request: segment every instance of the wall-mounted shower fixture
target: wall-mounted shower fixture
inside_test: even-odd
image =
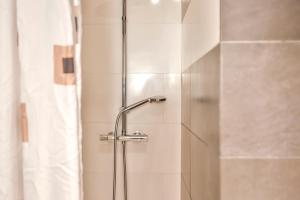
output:
[[[151,97],[140,101],[126,107],[122,108],[122,110],[118,113],[121,114],[122,114],[126,112],[127,113],[134,109],[143,105],[147,103],[160,103],[166,101],[166,97],[160,96],[153,96],[155,97]]]
[[[124,135],[117,136],[117,140],[121,142],[147,142],[148,140],[148,135],[143,133],[139,131],[137,131],[132,134],[123,136]],[[114,134],[115,133],[111,132],[106,135],[100,135],[100,141],[114,141]]]
[[[115,132],[109,132],[108,134],[104,135],[100,135],[100,141],[104,141],[115,140],[117,138],[116,140],[120,141],[146,141],[148,140],[148,136],[139,131],[135,131],[133,134],[129,135],[124,135],[118,136],[117,132],[120,118],[124,113],[128,113],[134,109],[139,107],[145,104],[150,103],[160,103],[166,101],[166,97],[160,96],[155,96],[140,101],[123,108],[121,110],[118,114],[116,120],[115,125],[116,129]]]
[[[113,200],[116,200],[116,185],[117,163],[117,141],[121,141],[123,145],[123,149],[126,144],[126,142],[131,141],[140,142],[144,141],[144,142],[148,140],[148,135],[141,133],[143,132],[137,131],[133,133],[135,134],[127,135],[122,129],[122,134],[118,136],[118,130],[119,124],[121,117],[122,117],[131,111],[148,103],[161,103],[167,101],[166,97],[162,96],[152,96],[154,97],[147,98],[125,107],[122,107],[116,118],[115,124],[115,128],[114,132],[111,132],[106,135],[100,135],[100,141],[113,141],[114,149],[114,160],[113,181]],[[124,177],[124,184],[126,184],[125,188],[127,189],[127,180],[125,176]],[[127,191],[124,191],[124,195],[127,200]]]
[[[166,98],[161,96],[151,97],[144,100],[138,102],[127,107],[127,0],[122,0],[122,109],[118,114],[116,120],[115,129],[111,138],[111,134],[100,136],[100,140],[108,140],[112,139],[113,141],[114,150],[113,154],[114,158],[113,160],[114,164],[113,169],[113,196],[112,200],[116,200],[116,185],[117,163],[117,142],[120,141],[122,142],[123,176],[123,189],[124,193],[123,200],[128,200],[127,190],[127,172],[126,155],[127,157],[126,149],[126,145],[128,140],[133,141],[131,140],[137,141],[144,140],[147,138],[145,134],[135,135],[127,135],[127,113],[134,109],[143,105],[147,103],[161,102],[166,101]],[[122,123],[121,136],[118,136],[118,132],[117,134],[120,119]]]

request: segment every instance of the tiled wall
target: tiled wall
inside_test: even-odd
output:
[[[219,18],[219,0],[191,0],[189,1],[182,1],[182,12],[183,18],[182,35],[182,114],[181,165],[182,170],[181,193],[181,200],[220,200],[219,175],[219,117],[220,63],[220,52],[219,37],[220,33]]]
[[[300,174],[300,42],[300,0],[288,0],[284,1],[276,0],[221,0],[221,44],[216,46],[218,40],[210,32],[218,30],[211,27],[218,14],[212,17],[213,1],[198,0],[182,1],[183,22],[182,39],[182,57],[183,61],[182,88],[182,200],[220,199],[225,200],[299,200]],[[208,184],[207,180],[214,181],[214,193],[209,189],[212,184]],[[193,10],[203,10],[205,17],[200,14],[193,14]],[[210,177],[209,169],[215,169],[214,178]],[[206,196],[210,194],[218,194],[213,197]],[[214,155],[208,152],[213,149]],[[220,172],[220,180],[216,175]],[[214,13],[219,13],[216,8]],[[220,140],[218,145],[218,135]]]
[[[182,196],[182,200],[218,200],[219,198],[219,92],[220,60],[220,49],[218,45],[196,62],[187,70],[182,75],[182,195],[186,195],[186,197]]]
[[[296,0],[238,0],[222,0],[221,14],[222,34],[221,55],[222,53],[221,128],[221,200],[299,200],[300,176],[300,45],[300,1]]]
[[[128,191],[130,200],[180,200],[180,147],[181,89],[180,85],[181,81],[181,46],[180,42],[181,28],[181,6],[179,1],[169,0],[158,1],[138,0],[128,0],[128,104],[153,95],[165,95],[168,99],[166,103],[147,105],[129,114],[128,125],[129,132],[141,130],[149,135],[149,142],[138,144],[128,143]],[[83,69],[84,85],[83,90],[84,152],[84,191],[86,200],[109,200],[112,196],[112,172],[113,166],[112,143],[99,143],[99,134],[105,134],[113,130],[114,119],[121,105],[121,63],[122,31],[121,27],[122,0],[83,0],[83,16],[84,26],[83,49]],[[118,182],[119,182],[118,200],[122,200],[122,173],[121,166],[119,166]]]

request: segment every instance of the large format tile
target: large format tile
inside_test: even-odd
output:
[[[129,123],[128,128],[128,133],[130,134],[136,131],[141,131],[149,136],[148,142],[135,143],[131,142],[127,143],[127,153],[128,173],[173,173],[180,174],[180,150],[181,152],[180,143],[180,125],[152,124],[153,125],[145,124],[133,124]]]
[[[132,104],[143,99],[158,95],[164,95],[164,75],[161,75],[145,73],[143,74],[128,74],[128,105]],[[164,114],[163,110],[165,109],[166,104],[166,103],[152,104],[147,104],[132,111],[128,115],[128,120],[132,123],[159,123],[163,122]]]
[[[180,132],[179,125],[168,125],[160,124],[156,125],[136,124],[128,124],[128,134],[134,133],[134,131],[141,131],[149,136],[149,142],[133,143],[127,143],[127,152],[128,172],[147,173],[180,173]],[[105,172],[109,173],[112,171],[113,155],[113,143],[109,142],[99,141],[99,134],[106,134],[113,130],[113,124],[107,124],[89,123],[84,125],[83,154],[85,169],[90,171]],[[121,163],[121,144],[118,149],[119,163]],[[166,140],[168,144],[166,149]],[[121,168],[119,164],[119,171]]]
[[[107,173],[111,174],[113,169],[113,143],[111,142],[100,141],[99,138],[100,134],[103,135],[107,134],[113,130],[114,124],[87,123],[83,123],[83,156],[84,170],[91,172]],[[118,148],[118,162],[121,163],[121,146],[119,143]],[[121,170],[121,165],[119,165],[118,170]]]
[[[164,94],[167,98],[167,102],[165,102],[164,116],[164,122],[167,123],[175,123],[180,124],[181,122],[181,75],[179,74],[170,74],[170,73],[164,75]]]
[[[201,200],[207,200],[208,184],[207,185],[208,178],[208,165],[208,152],[207,145],[194,136],[192,136],[191,139],[191,197],[192,199]]]
[[[239,160],[223,159],[221,162],[221,200],[251,200],[255,199],[254,196],[255,191],[254,190],[254,184],[253,180],[257,180],[262,177],[255,177],[254,163],[250,160]]]
[[[300,135],[299,131],[294,131],[292,132],[288,132],[286,136],[287,137],[286,142],[286,146],[287,157],[299,157],[300,159]],[[298,123],[300,122],[296,122],[294,123]],[[295,120],[297,120],[296,118]]]
[[[264,159],[260,160],[250,159],[223,159],[222,162],[221,172],[222,176],[221,189],[222,187],[221,198],[224,200],[264,200],[268,199],[277,200],[299,200],[300,174],[300,160],[278,159],[273,160]]]
[[[190,71],[189,69],[182,73],[181,84],[181,120],[183,124],[189,128],[191,127],[191,76]]]
[[[217,139],[219,123],[219,90],[220,68],[220,51],[219,46],[217,46],[194,64],[191,68],[191,130],[201,138],[210,143],[218,143]]]
[[[128,173],[128,199],[135,200],[180,200],[180,174],[170,174],[150,173]]]
[[[300,122],[299,124],[300,109],[299,105],[300,99],[300,44],[284,43],[282,44],[224,44],[222,48],[223,52],[222,81],[221,124],[222,156],[229,156],[266,157],[275,156],[283,157],[290,156],[299,156]]]
[[[287,162],[286,170],[284,170],[287,174],[287,178],[286,189],[285,187],[287,194],[287,200],[298,200],[299,198],[300,179],[300,159],[296,159],[294,160],[292,159]]]
[[[86,122],[112,123],[114,123],[116,116],[120,109],[121,105],[121,74],[109,74],[111,75],[103,74],[98,75],[84,76],[83,79],[83,84],[84,82],[83,88],[85,91],[86,96],[85,98],[86,100],[83,106],[83,121]]]
[[[181,73],[181,66],[180,33],[181,31],[180,24],[129,24],[128,29],[128,73]]]
[[[185,185],[185,184],[181,178],[181,200],[191,200],[190,195],[190,194],[187,189]]]
[[[112,199],[113,192],[112,189],[113,182],[112,180],[113,174],[111,173],[92,172],[88,171],[84,171],[84,176],[83,174],[84,182],[83,186],[84,192],[84,198],[88,200],[97,200],[101,199],[106,200]],[[124,200],[123,196],[123,192],[122,188],[123,188],[121,176],[118,176],[117,187],[117,199],[120,200]]]
[[[82,0],[82,4],[83,24],[107,24],[118,23],[121,27],[122,6],[122,0]]]
[[[163,24],[172,23],[180,23],[181,19],[181,4],[180,0],[127,0],[127,18],[129,23],[165,23]],[[121,23],[122,9],[122,0],[84,0],[82,4],[83,4],[83,24],[104,24]]]
[[[222,0],[221,16],[222,24],[222,40],[300,40],[300,28],[299,24],[300,18],[300,0],[294,0],[241,0],[237,1],[233,0]]]
[[[181,5],[180,0],[129,0],[128,2],[127,0],[128,14],[128,22],[131,23],[161,23],[165,24],[169,23],[180,23],[180,13],[181,15],[180,8],[181,10],[180,3]]]
[[[191,193],[191,139],[192,135],[189,131],[185,126],[181,126],[181,168],[182,180],[182,184],[185,184],[186,190],[189,192],[187,193]]]
[[[134,110],[128,114],[128,120],[132,123],[163,123],[161,122],[170,123],[180,123],[180,118],[181,114],[180,110],[180,75],[172,74],[154,74],[145,73],[141,74],[128,74],[128,105],[141,100],[152,96],[161,95],[166,97],[168,99],[165,102],[156,104],[156,103],[146,105]]]
[[[120,25],[113,24],[109,25],[90,25],[84,26],[83,33],[83,37],[82,66],[84,75],[97,75],[113,73],[121,73],[122,57],[122,51],[120,47],[122,46],[122,31]]]

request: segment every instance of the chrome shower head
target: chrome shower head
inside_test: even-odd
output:
[[[150,98],[147,100],[151,103],[159,103],[163,102],[167,100],[166,97],[162,96],[155,96]]]
[[[166,97],[160,96],[153,96],[155,97],[151,97],[140,101],[126,107],[121,110],[121,113],[129,112],[130,111],[147,103],[159,103],[163,102],[167,100]]]

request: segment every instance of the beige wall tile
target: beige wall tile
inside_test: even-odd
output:
[[[287,159],[263,159],[259,160],[253,159],[223,159],[221,171],[222,177],[221,187],[222,189],[222,200],[246,200],[250,199],[261,200],[299,200],[299,191],[300,175],[299,160]]]
[[[83,175],[84,181],[84,185],[83,183],[84,191],[84,199],[91,200],[97,200],[101,199],[105,200],[112,199],[112,183],[113,185],[112,178],[112,173],[102,173],[96,172],[84,171],[84,177]],[[120,200],[124,200],[121,191],[122,193],[122,187],[121,182],[122,184],[122,178],[121,180],[119,176],[118,178],[117,193],[117,199]]]
[[[83,85],[83,90],[86,90],[86,105],[84,105],[84,109],[83,121],[86,122],[112,123],[114,123],[116,116],[120,109],[121,105],[121,74],[109,74],[111,75],[103,74],[94,74],[96,75],[86,76],[83,77],[85,85]]]
[[[208,173],[207,175],[208,169],[208,154],[207,145],[197,138],[197,137],[193,136],[191,138],[191,197],[192,199],[201,200],[206,200],[208,190],[207,179]]]
[[[183,180],[187,182],[187,187],[191,187],[191,193],[192,199],[197,199],[218,200],[220,188],[219,181],[219,118],[220,62],[220,47],[217,46],[203,57],[191,66],[189,69],[182,73],[182,124],[183,122],[182,131],[182,172]],[[190,128],[194,132],[192,133],[187,129],[185,124],[190,124]],[[189,158],[188,151],[190,150],[188,146],[192,146],[191,155]],[[189,170],[189,164],[188,159],[190,159],[191,164],[190,168],[191,172]],[[187,141],[189,139],[192,141]]]
[[[117,24],[108,24],[104,25],[85,25],[83,28],[82,65],[83,73],[85,75],[97,75],[115,73],[121,73],[122,57],[122,52],[120,48],[122,44],[122,34],[121,25]]]
[[[84,198],[89,200],[106,199],[111,199],[112,197],[112,174],[104,173],[100,173],[84,171],[84,185],[83,183],[84,189]]]
[[[114,124],[94,123],[83,123],[83,156],[84,170],[91,172],[105,173],[112,174],[113,154],[113,146],[111,142],[99,142],[99,134],[105,135],[113,130]],[[119,145],[118,151],[119,163],[121,163],[121,145]],[[121,168],[120,164],[118,169],[122,169]]]
[[[181,200],[191,200],[190,195],[190,194],[186,188],[185,184],[181,178]]]
[[[210,145],[209,143],[208,148],[208,163],[207,182],[207,192],[206,199],[209,200],[220,200],[220,163],[219,148],[219,144],[218,146]]]
[[[191,75],[189,70],[188,70],[183,73],[182,72],[181,85],[181,91],[182,93],[181,98],[182,96],[181,103],[181,120],[183,124],[189,128],[191,127]]]
[[[148,142],[142,143],[127,143],[127,153],[128,173],[167,173],[180,174],[181,171],[180,166],[180,153],[181,149],[180,138],[180,125],[174,124],[157,124],[159,123],[151,124],[133,124],[129,122],[128,129],[129,134],[133,133],[138,130],[143,132],[149,136]]]
[[[131,199],[140,199],[144,195],[145,199],[179,199],[180,195],[180,134],[178,125],[145,125],[130,124],[128,128],[130,133],[136,130],[142,130],[149,135],[149,142],[145,143],[128,143],[127,148],[127,155],[129,195]],[[112,150],[112,142],[99,142],[99,134],[104,134],[112,129],[113,124],[107,124],[89,123],[84,125],[83,155],[84,159],[84,178],[85,194],[87,199],[92,200],[97,198],[110,199],[112,194],[112,165],[113,161]],[[119,144],[118,153],[118,172],[122,172],[121,146]],[[122,195],[122,176],[118,176],[118,194]],[[166,149],[166,141],[171,141]]]
[[[138,101],[152,96],[161,95],[165,96],[167,99],[167,101],[159,104],[149,104],[139,108],[132,112],[128,113],[128,120],[132,123],[175,123],[180,124],[181,112],[180,106],[181,104],[180,94],[181,96],[180,85],[180,74],[159,74],[142,73],[138,74],[128,74],[128,105]]]
[[[129,176],[130,177],[129,182],[129,193],[128,195],[129,199],[134,200],[180,200],[180,174],[168,174],[152,173],[144,174],[134,173],[130,173]]]
[[[180,1],[174,0],[129,0],[128,2],[127,0],[128,6],[128,22],[131,23],[157,23],[164,24],[179,23],[181,22],[180,17],[181,11],[180,13],[181,5]]]
[[[157,95],[164,95],[164,74],[154,74],[145,73],[141,74],[128,74],[128,105],[149,97]],[[164,114],[163,110],[168,102],[167,100],[166,102],[158,104],[148,104],[133,111],[128,114],[128,120],[132,123],[163,123]]]
[[[300,101],[300,64],[299,66],[300,44],[295,44],[284,43],[282,44],[224,44],[222,48],[223,50],[223,69],[222,81],[221,124],[222,156],[254,156],[263,157],[278,156],[282,157],[291,156],[299,156],[299,139],[300,125],[297,121],[300,115],[300,108],[298,105]]]
[[[286,168],[284,171],[287,173],[287,182],[288,184],[286,186],[287,196],[287,200],[295,200],[299,199],[300,178],[300,159],[290,159],[292,160],[288,160]]]
[[[250,0],[241,0],[237,1],[233,0],[222,0],[221,16],[222,32],[222,40],[300,40],[300,28],[299,24],[300,18],[300,2],[297,0]]]
[[[181,75],[179,74],[170,74],[170,73],[164,75],[164,94],[167,98],[167,102],[165,102],[164,117],[164,122],[167,123],[175,123],[180,124],[181,122]]]
[[[181,128],[181,170],[182,180],[182,184],[185,184],[186,189],[190,195],[191,191],[191,139],[192,135],[186,127],[182,125]]]
[[[180,24],[129,24],[128,29],[128,73],[181,73],[181,66],[180,35],[181,31]]]
[[[287,146],[286,150],[287,154],[287,157],[299,157],[300,153],[300,135],[299,131],[296,131],[292,132],[287,132],[286,137],[287,137],[286,142],[286,146]],[[294,123],[299,123],[297,122],[296,122]],[[296,121],[296,118],[295,119]]]
[[[83,23],[86,24],[106,24],[119,23],[121,26],[122,4],[122,0],[83,0],[82,3]]]
[[[219,110],[219,88],[220,66],[220,54],[219,45],[211,51],[193,65],[190,70],[191,70],[191,130],[201,138],[209,143],[211,142],[218,143],[218,141],[212,141],[218,139]]]
[[[255,184],[254,180],[258,180],[258,177],[255,177],[255,172],[254,165],[253,161],[248,159],[244,160],[227,159],[223,159],[221,162],[221,200],[251,200],[255,199]]]

